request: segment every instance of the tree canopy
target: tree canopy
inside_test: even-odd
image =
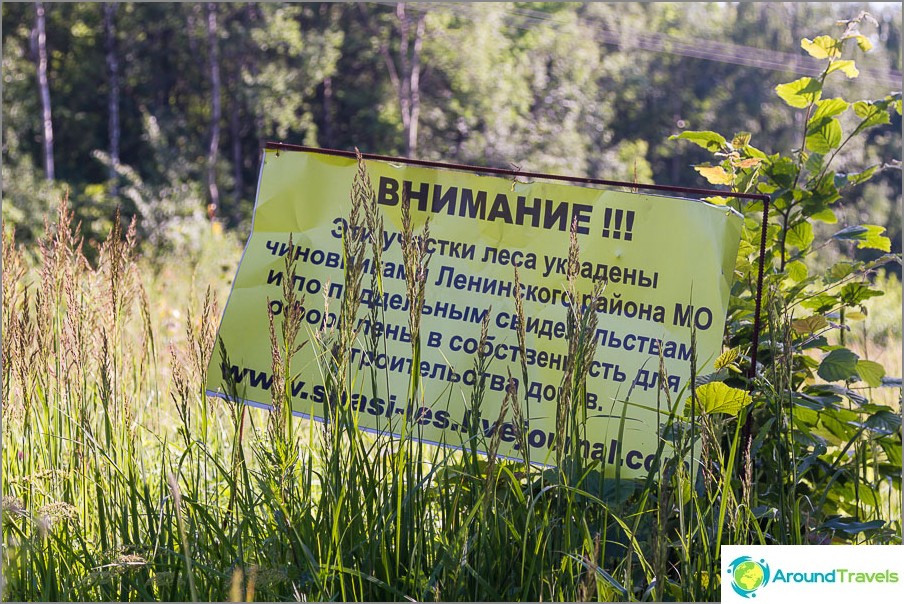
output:
[[[350,4],[88,3],[42,5],[47,86],[39,81],[38,17],[34,4],[3,3],[3,135],[4,217],[25,239],[40,232],[43,215],[65,187],[89,235],[106,229],[114,206],[140,218],[141,233],[160,244],[184,231],[184,222],[208,214],[231,228],[250,218],[262,144],[270,140],[481,165],[690,186],[707,184],[690,166],[708,158],[704,149],[667,141],[670,135],[699,130],[750,132],[765,153],[799,147],[797,116],[772,90],[795,74],[812,75],[813,60],[798,42],[864,10],[872,10],[877,23],[865,32],[871,50],[858,56],[859,78],[834,80],[847,98],[879,98],[900,87],[901,51],[900,4],[796,3],[513,3]],[[842,200],[854,215],[869,213],[871,222],[886,225],[897,249],[902,235],[891,202],[901,191],[899,173],[885,173]],[[845,146],[836,162],[853,170],[892,162],[901,155],[899,116],[861,142]],[[50,101],[55,175],[46,182],[42,96],[46,88]]]

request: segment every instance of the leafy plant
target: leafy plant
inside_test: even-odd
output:
[[[775,86],[776,94],[801,115],[800,145],[789,153],[767,153],[752,145],[750,133],[740,132],[729,138],[710,131],[684,132],[671,138],[689,141],[713,153],[714,162],[694,167],[711,184],[729,186],[731,191],[769,194],[768,225],[762,233],[763,204],[735,202],[729,193],[709,201],[731,205],[746,215],[728,318],[728,345],[745,351],[744,362],[750,363],[756,295],[762,294],[764,308],[755,380],[748,384],[743,372],[720,374],[715,379],[752,391],[755,403],[747,419],[749,435],[743,444],[754,461],[745,479],[753,489],[751,505],[779,510],[766,526],[779,543],[820,542],[829,538],[863,539],[874,526],[859,521],[872,519],[888,529],[878,505],[866,501],[865,492],[877,496],[889,484],[900,493],[901,410],[868,402],[869,388],[880,386],[886,370],[876,362],[864,360],[845,346],[849,313],[865,313],[864,302],[883,293],[870,282],[879,265],[901,261],[900,254],[893,254],[884,227],[869,224],[838,225],[838,204],[845,194],[885,170],[901,169],[898,159],[841,173],[835,160],[846,145],[903,112],[900,91],[876,100],[849,101],[841,97],[825,98],[829,78],[856,78],[859,72],[851,52],[870,50],[869,40],[859,29],[872,18],[866,12],[841,24],[841,35],[803,39],[800,47],[824,64],[823,73]],[[812,272],[813,259],[830,244],[847,247],[849,257],[820,272]],[[854,248],[886,252],[881,258],[870,262],[853,260]],[[761,243],[765,273],[763,292],[755,291]],[[829,238],[817,239],[816,223],[839,226]],[[836,489],[853,486],[857,493],[853,498],[835,498]]]

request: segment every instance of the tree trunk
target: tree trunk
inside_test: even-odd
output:
[[[111,164],[109,177],[112,182],[112,192],[114,196],[118,194],[118,175],[117,171],[120,161],[120,140],[121,136],[120,121],[120,87],[119,66],[117,52],[115,23],[114,18],[118,3],[104,3],[104,26],[106,59],[109,83],[108,112],[109,146]]]
[[[410,99],[410,114],[406,148],[409,158],[416,153],[420,106],[420,96],[419,91],[420,87],[421,55],[426,24],[426,13],[422,12],[417,20],[410,64],[408,92]]]
[[[216,216],[219,210],[219,193],[216,181],[216,164],[219,146],[221,113],[221,87],[219,65],[219,55],[217,17],[217,5],[211,2],[207,4],[207,27],[209,50],[209,61],[212,99],[211,132],[208,154],[208,172],[207,176],[210,201],[208,209],[208,216],[212,219]]]
[[[401,80],[398,87],[405,137],[406,156],[411,157],[417,152],[417,139],[420,105],[419,85],[421,62],[421,53],[426,21],[426,12],[421,12],[415,24],[413,41],[411,31],[412,21],[407,11],[406,3],[400,3],[395,7],[400,26],[400,64]]]
[[[49,88],[47,76],[47,62],[45,16],[45,10],[42,2],[38,1],[36,5],[36,24],[38,57],[37,74],[40,93],[42,114],[44,158],[45,176],[48,181],[53,181],[55,177],[53,150],[53,131]]]
[[[230,114],[229,119],[230,137],[232,145],[232,159],[234,174],[234,199],[237,208],[242,196],[244,186],[243,177],[243,157],[241,139],[241,126],[239,116],[240,105],[239,104],[239,96],[236,84],[236,78],[230,76],[228,79],[230,95]],[[241,74],[241,67],[239,71]]]
[[[396,13],[399,23],[399,61],[397,66],[385,41],[381,44],[381,51],[389,71],[390,79],[398,95],[405,141],[405,153],[409,158],[417,152],[417,140],[420,105],[420,91],[421,55],[426,25],[426,13],[422,11],[414,23],[410,17],[405,3],[398,3],[396,7]],[[412,40],[412,24],[414,29]]]
[[[327,76],[323,82],[323,113],[324,135],[324,144],[329,148],[335,148],[336,144],[334,140],[334,104],[332,82],[332,76]]]

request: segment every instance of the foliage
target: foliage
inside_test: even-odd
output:
[[[738,52],[757,54],[770,49],[801,52],[796,39],[834,23],[842,6],[835,4],[692,4],[680,7],[659,3],[442,3],[407,5],[409,17],[427,16],[420,61],[420,124],[416,154],[421,158],[630,180],[693,186],[696,175],[685,167],[703,160],[702,148],[661,144],[666,135],[685,130],[746,131],[782,150],[797,144],[793,110],[769,92],[781,73],[731,63]],[[237,3],[217,5],[222,114],[220,145],[215,172],[221,194],[219,217],[227,229],[248,225],[263,141],[275,140],[396,155],[406,151],[399,95],[393,84],[389,62],[400,63],[401,23],[393,5],[336,3],[304,4]],[[155,220],[183,220],[206,208],[207,192],[196,185],[205,181],[212,109],[205,5],[121,3],[113,11],[114,38],[111,50],[119,65],[120,160],[154,195],[143,194],[144,203],[164,205]],[[109,95],[113,88],[101,3],[47,4],[48,75],[53,118],[58,190],[68,190],[72,207],[90,240],[102,239],[115,206],[130,215],[139,211],[117,186],[127,184],[124,175],[112,179],[99,151],[111,156]],[[42,134],[33,43],[34,5],[3,4],[3,166],[10,183],[39,181]],[[850,96],[876,96],[876,74],[900,68],[900,7],[875,7],[881,11],[878,30],[868,35],[873,51],[857,59],[858,78],[838,77],[832,85]],[[840,200],[849,212],[869,212],[897,246],[901,232],[888,201],[901,195],[900,180],[881,172]],[[835,162],[841,165],[882,165],[900,146],[900,126],[897,117],[846,144]],[[21,242],[38,240],[49,204],[12,190],[6,219],[15,223]],[[830,119],[812,139],[835,135]],[[138,229],[165,238],[151,223]],[[858,250],[858,259],[874,259],[870,250]],[[744,45],[750,49],[722,48],[717,44]]]
[[[763,234],[763,202],[740,203],[728,193],[717,201],[733,205],[746,216],[728,318],[728,345],[741,351],[748,368],[756,329],[760,332],[757,365],[752,383],[743,378],[747,371],[717,375],[714,379],[753,390],[756,401],[746,421],[752,440],[744,443],[756,461],[746,477],[752,506],[773,511],[770,531],[780,543],[810,543],[838,522],[846,523],[848,535],[885,526],[876,503],[888,485],[900,493],[901,418],[898,407],[871,403],[861,390],[881,386],[886,369],[846,348],[851,314],[862,318],[869,300],[885,293],[870,282],[879,266],[901,262],[900,253],[890,255],[891,245],[881,225],[838,224],[839,204],[852,189],[888,170],[899,171],[899,162],[893,159],[848,173],[837,173],[833,162],[848,144],[901,114],[901,94],[895,93],[876,100],[849,101],[824,95],[833,77],[857,78],[855,61],[847,58],[853,46],[867,51],[868,41],[859,30],[870,18],[864,15],[843,23],[841,35],[803,39],[802,48],[825,65],[821,74],[776,86],[775,93],[802,114],[798,145],[790,154],[768,154],[753,146],[751,134],[743,132],[727,138],[713,132],[685,132],[672,138],[688,140],[713,154],[714,163],[695,167],[712,185],[729,185],[732,192],[755,192],[769,195],[768,226]],[[831,243],[844,243],[848,257],[816,272],[812,260]],[[765,255],[762,294],[763,326],[753,325],[761,241]],[[853,260],[855,249],[875,249],[886,253],[873,261]],[[833,224],[834,233],[822,240],[816,237],[816,224]],[[851,499],[836,494],[846,488],[860,493]],[[865,519],[877,522],[859,525]]]

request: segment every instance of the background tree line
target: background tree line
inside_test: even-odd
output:
[[[783,3],[624,3],[242,4],[222,3],[160,4],[106,3],[46,4],[3,3],[3,219],[26,241],[41,232],[44,216],[66,189],[88,236],[106,231],[114,206],[138,217],[143,237],[160,248],[190,241],[211,217],[227,227],[245,226],[252,208],[262,144],[268,140],[474,164],[692,186],[707,185],[689,166],[707,159],[705,151],[667,140],[683,130],[747,131],[766,153],[800,147],[798,118],[773,94],[775,85],[814,67],[798,41],[831,30],[835,21],[869,9],[878,22],[867,32],[874,49],[856,59],[861,77],[833,83],[848,98],[878,98],[901,87],[901,4]],[[888,170],[841,201],[856,220],[886,225],[895,249],[901,249],[901,230],[896,205],[901,193],[900,171]],[[853,171],[900,158],[900,117],[862,142],[845,146],[838,159]]]

